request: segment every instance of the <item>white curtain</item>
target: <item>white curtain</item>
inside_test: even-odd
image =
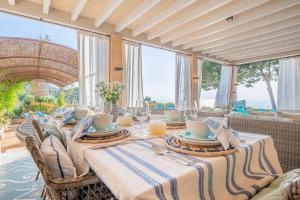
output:
[[[277,109],[280,110],[300,110],[300,57],[296,57],[298,58],[282,59],[279,62],[279,73],[278,82],[277,103]]]
[[[224,65],[222,65],[221,73],[220,84],[216,95],[215,104],[215,108],[225,108],[228,106],[229,102],[230,93],[231,89],[232,73],[232,67]]]
[[[79,105],[82,107],[92,106],[93,107],[101,107],[103,104],[102,100],[99,98],[95,91],[96,85],[99,81],[104,81],[109,82],[109,38],[106,36],[99,35],[81,31],[77,31],[77,41],[79,56]]]
[[[191,108],[191,68],[190,59],[188,55],[180,54],[181,53],[176,53],[176,57],[175,86],[175,103],[178,110],[190,110]]]
[[[135,107],[136,105],[136,101],[139,100],[143,100],[143,89],[142,68],[142,58],[141,45],[137,43],[127,41],[123,41],[123,51],[125,55],[124,58],[126,78],[126,84],[127,106],[130,107]]]
[[[198,75],[197,86],[198,91],[197,96],[197,102],[200,107],[201,96],[202,80],[202,71],[203,63],[203,59],[198,59],[198,67],[197,65],[198,70],[197,77]]]

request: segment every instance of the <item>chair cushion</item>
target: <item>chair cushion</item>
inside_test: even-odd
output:
[[[52,177],[56,178],[60,178],[75,177],[76,175],[76,170],[72,161],[67,152],[65,148],[58,138],[52,135],[45,139],[41,145],[41,152],[45,160],[47,166]]]
[[[231,102],[232,106],[232,110],[234,111],[238,111],[242,109],[242,110],[246,110],[246,101],[244,100],[234,100],[232,101]]]
[[[43,129],[46,136],[48,136],[53,135],[57,137],[61,142],[65,146],[66,143],[64,135],[60,129],[59,129],[58,125],[55,120],[51,117],[49,117],[47,122],[41,123],[41,125]]]
[[[285,195],[284,189],[286,184],[288,184],[292,183],[296,180],[298,179],[299,181],[300,173],[300,169],[296,169],[296,170],[291,171],[284,174],[275,180],[268,186],[262,190],[251,199],[252,200],[280,200],[284,199],[285,200],[287,198],[284,198],[286,194]]]

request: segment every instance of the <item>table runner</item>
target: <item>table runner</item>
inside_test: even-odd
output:
[[[169,199],[181,199],[185,200],[202,199],[249,199],[261,189],[274,180],[277,176],[282,174],[282,172],[273,143],[272,138],[268,136],[255,134],[240,133],[241,140],[246,140],[239,152],[231,155],[216,157],[200,157],[186,156],[198,162],[194,165],[190,166],[184,166],[163,155],[156,155],[151,149],[151,143],[163,144],[163,139],[158,138],[144,141],[136,141],[129,144],[94,150],[87,150],[84,155],[85,159],[96,173],[111,190],[117,198],[121,200],[134,199],[160,199],[164,200]],[[86,150],[88,144],[77,144],[77,151]]]

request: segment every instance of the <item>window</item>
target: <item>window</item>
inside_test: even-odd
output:
[[[143,89],[144,97],[149,97],[153,100],[164,103],[171,102],[175,102],[175,53],[169,51],[147,46],[142,45],[142,56],[143,78]]]
[[[246,100],[246,106],[255,109],[276,109],[277,86],[278,70],[278,60],[270,60],[268,61],[262,61],[253,63],[245,64],[238,66],[238,77],[237,98],[239,100]],[[267,87],[268,83],[270,87],[268,91]]]

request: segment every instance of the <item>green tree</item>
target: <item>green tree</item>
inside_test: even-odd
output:
[[[264,81],[267,87],[267,89],[269,96],[272,108],[276,110],[276,104],[273,92],[271,85],[271,81],[277,81],[279,68],[278,67],[278,61],[276,58],[275,60],[271,60],[256,62],[239,65],[237,70],[237,80],[238,84],[244,85],[246,87],[253,87],[255,83],[259,82],[260,81]]]
[[[219,85],[221,73],[221,65],[217,63],[209,61],[210,60],[205,60],[203,61],[202,70],[202,89],[205,91],[207,91],[219,88]]]
[[[57,102],[58,107],[62,107],[65,106],[65,93],[63,89],[62,89],[58,97]]]
[[[239,65],[237,69],[237,83],[246,87],[253,87],[255,83],[260,81],[264,81],[266,85],[272,107],[272,109],[276,109],[276,105],[274,96],[271,85],[271,81],[277,81],[278,77],[278,60],[272,60],[256,62]],[[204,60],[203,64],[202,73],[202,88],[206,91],[218,88],[221,75],[221,65],[210,61]]]

